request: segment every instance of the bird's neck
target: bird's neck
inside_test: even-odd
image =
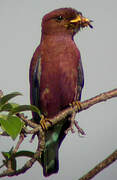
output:
[[[67,41],[68,42],[69,41],[73,41],[73,36],[71,34],[67,34],[63,33],[64,34],[60,33],[61,34],[58,33],[56,34],[42,34],[41,40],[41,44],[43,41],[43,43],[52,42],[56,42],[63,41],[63,43]]]

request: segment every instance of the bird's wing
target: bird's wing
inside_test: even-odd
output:
[[[77,100],[80,100],[81,98],[81,92],[84,85],[84,75],[82,63],[81,59],[80,59],[78,67],[78,75],[77,88]]]
[[[31,104],[32,104],[39,108],[39,88],[40,84],[41,70],[41,57],[39,56],[36,60],[36,62],[33,58],[32,61],[32,63],[30,67],[30,92]],[[38,119],[39,122],[39,116],[38,118],[36,113],[33,113],[33,117],[36,121]]]

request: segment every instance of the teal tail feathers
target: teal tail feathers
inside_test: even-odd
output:
[[[65,131],[69,126],[69,121],[67,120],[66,122],[66,119],[63,123],[63,121],[56,125],[50,128],[45,134],[46,134],[45,141],[46,142],[44,151],[43,151],[41,160],[43,168],[43,173],[45,177],[46,175],[46,177],[51,175],[52,174],[57,173],[59,169],[59,160],[58,158],[59,148],[62,142],[65,137],[66,136]]]
[[[55,137],[52,137],[53,136],[55,135],[53,132],[51,137],[46,143],[46,146],[44,152],[43,150],[42,159],[43,172],[44,176],[48,176],[54,173],[57,173],[59,168],[58,152],[59,147],[58,146],[58,142],[56,142],[53,140],[51,140]]]

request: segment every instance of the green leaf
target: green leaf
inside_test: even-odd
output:
[[[8,116],[9,115],[5,115],[1,114],[0,117],[0,119],[6,120]],[[0,124],[1,126],[1,122],[0,120]]]
[[[28,157],[32,157],[30,158],[34,157],[34,152],[28,151],[19,151],[15,153],[14,156],[17,157],[21,157],[23,156]]]
[[[6,130],[7,134],[11,136],[14,141],[15,139],[18,135],[20,132],[22,128],[23,124],[20,119],[19,117],[10,115],[11,116],[3,116],[1,117],[0,115],[0,121],[1,127],[5,132]]]
[[[11,168],[14,170],[16,170],[17,163],[15,157],[13,153],[13,147],[12,147],[9,152],[2,152],[2,154],[4,157],[6,161],[3,161],[6,165],[7,168],[7,163],[10,158],[11,160]]]
[[[0,99],[0,106],[4,105],[6,103],[11,99],[19,95],[23,95],[22,94],[18,92],[15,92],[8,94],[4,96]]]
[[[8,112],[12,110],[14,108],[20,106],[18,104],[14,103],[9,103],[2,105],[0,108],[0,112],[3,111],[8,111]]]
[[[14,155],[14,157],[20,157],[25,156],[26,157],[33,158],[34,156],[34,152],[28,151],[18,151],[20,152],[16,152]],[[41,158],[38,158],[39,163],[41,164]]]
[[[36,106],[32,105],[20,105],[16,107],[12,109],[13,110],[9,113],[10,115],[13,114],[19,113],[23,111],[31,111],[35,112],[39,114],[40,117],[41,115],[40,111]]]
[[[5,104],[4,105],[0,107],[0,112],[3,111],[10,111],[12,109],[12,105],[9,103]]]
[[[6,160],[10,159],[11,155],[11,154],[10,150],[9,152],[1,152],[4,157]]]
[[[10,157],[11,159],[11,156],[13,152],[13,147],[12,147],[9,152],[1,152],[5,159],[8,160]]]

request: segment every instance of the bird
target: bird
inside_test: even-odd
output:
[[[81,58],[80,52],[77,46],[74,41],[74,35],[82,29],[86,27],[93,27],[91,24],[92,21],[84,17],[81,12],[75,9],[71,8],[60,8],[52,11],[48,13],[43,17],[41,27],[41,38],[39,46],[36,49],[31,60],[30,67],[29,77],[30,85],[30,98],[31,104],[39,108],[39,109],[45,118],[52,118],[56,115],[61,111],[68,107],[73,102],[81,100],[81,94],[84,83],[84,76]],[[60,147],[62,142],[66,135],[65,131],[70,128],[71,123],[70,120],[72,116],[69,116],[59,123],[49,128],[45,133],[45,147],[42,153],[41,158],[41,164],[43,168],[43,175],[46,177],[58,172],[59,168],[59,163],[58,156]],[[35,123],[40,124],[41,119],[36,112],[32,112],[33,119]]]

